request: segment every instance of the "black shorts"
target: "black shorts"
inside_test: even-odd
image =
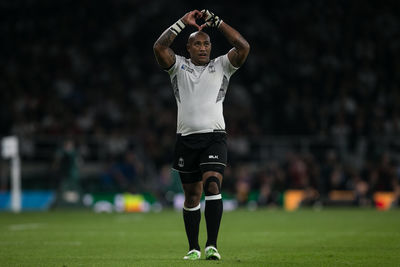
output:
[[[227,145],[226,141],[227,137],[225,131],[214,131],[216,132],[197,134],[193,134],[186,136],[182,136],[178,134],[175,146],[173,164],[173,169],[179,172],[182,183],[191,183],[201,181],[203,172],[214,171],[221,173],[223,176],[227,161]]]

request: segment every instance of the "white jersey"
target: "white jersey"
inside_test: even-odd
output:
[[[196,66],[189,59],[176,55],[176,62],[171,68],[167,70],[170,76],[172,85],[178,108],[177,117],[177,133],[183,136],[196,133],[207,133],[216,130],[225,130],[225,123],[223,115],[223,101],[227,90],[230,77],[238,68],[234,67],[229,60],[227,54],[211,60],[206,66]]]

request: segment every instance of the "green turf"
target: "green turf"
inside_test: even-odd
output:
[[[219,250],[223,260],[218,262],[204,261],[188,262],[181,259],[187,251],[187,247],[181,213],[173,211],[164,211],[160,213],[132,214],[97,214],[87,211],[74,211],[12,214],[8,213],[0,213],[0,266],[225,266],[400,266],[400,210],[382,212],[362,209],[347,209],[325,210],[320,211],[306,210],[287,212],[280,210],[260,210],[253,212],[243,210],[224,213],[219,240]],[[203,216],[201,227],[200,241],[203,246],[205,242],[205,225]]]

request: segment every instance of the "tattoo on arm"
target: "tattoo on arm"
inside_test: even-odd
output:
[[[220,31],[224,34],[228,41],[233,47],[228,54],[228,56],[234,66],[238,67],[242,65],[246,59],[250,48],[248,43],[242,35],[234,29],[224,22],[220,27]]]
[[[175,61],[175,54],[171,48],[170,47],[176,37],[176,35],[168,29],[161,34],[161,35],[155,43],[155,52],[157,60],[160,65],[165,68],[170,67]]]
[[[175,55],[175,54],[172,49],[169,48],[168,51],[168,56],[172,59],[174,59]]]
[[[248,42],[239,34],[238,38],[233,40],[232,42],[234,47],[239,48],[245,47],[244,46],[244,44]]]
[[[161,45],[167,47],[169,47],[172,43],[176,36],[173,32],[168,29],[160,36],[160,38],[156,41]]]
[[[239,50],[242,49],[246,46],[247,42],[241,34],[236,31],[232,31],[231,33],[224,32],[224,34],[226,37],[229,43],[235,48]]]

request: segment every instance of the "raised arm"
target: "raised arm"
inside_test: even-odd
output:
[[[194,10],[187,13],[180,19],[175,23],[165,30],[153,45],[153,49],[156,59],[158,63],[162,68],[167,69],[171,67],[175,62],[175,53],[170,47],[176,37],[187,25],[191,25],[196,27],[200,30],[200,26],[195,22],[196,18],[201,18],[202,14],[199,10]]]
[[[218,29],[223,33],[223,35],[227,38],[228,42],[234,47],[228,52],[228,57],[233,66],[238,67],[240,67],[245,61],[246,60],[250,50],[250,46],[249,44],[243,37],[240,33],[223,21]]]
[[[233,28],[223,21],[217,16],[211,12],[207,10],[202,10],[203,17],[206,22],[200,27],[202,28],[206,26],[209,27],[217,27],[221,33],[225,36],[228,41],[233,47],[228,53],[228,57],[232,65],[236,67],[240,67],[245,61],[248,55],[250,50],[250,46],[249,44],[238,31]]]

